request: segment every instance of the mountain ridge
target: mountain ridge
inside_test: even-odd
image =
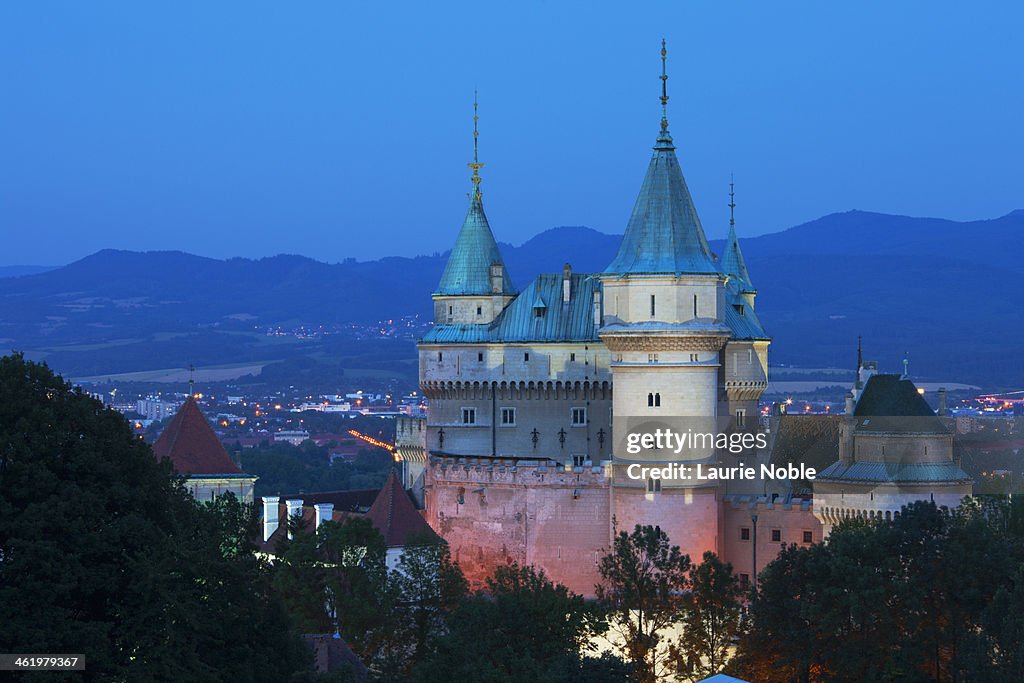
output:
[[[1018,254],[1024,253],[1024,209],[995,218],[976,221],[954,221],[857,211],[834,213],[775,233],[740,239],[758,297],[758,313],[773,338],[773,362],[805,366],[844,366],[857,336],[862,334],[884,367],[897,369],[906,350],[922,374],[949,374],[950,367],[966,381],[1024,384],[1024,361],[1015,360],[1011,341],[1024,333],[1024,318],[1006,293],[1024,270]],[[107,248],[55,270],[0,279],[0,337],[4,344],[52,361],[57,369],[79,374],[140,370],[147,360],[165,368],[179,361],[191,338],[198,350],[189,354],[196,363],[274,359],[271,347],[258,338],[243,342],[238,335],[273,326],[372,324],[381,319],[432,315],[431,298],[448,253],[328,264],[302,255],[217,259],[176,251],[137,252]],[[610,261],[622,236],[600,232],[584,226],[565,226],[540,232],[518,246],[501,244],[502,255],[517,288],[521,289],[540,272],[559,272],[566,261],[578,272],[600,272]],[[173,357],[157,358],[157,353],[170,334],[184,339]],[[138,341],[118,346],[118,353],[87,348],[127,339]],[[724,240],[710,240],[713,251],[722,253]],[[135,352],[136,366],[122,367]]]

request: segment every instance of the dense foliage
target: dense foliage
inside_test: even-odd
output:
[[[695,681],[721,672],[730,656],[732,641],[738,631],[741,593],[731,567],[711,552],[704,553],[701,564],[694,565],[659,527],[637,525],[632,532],[621,531],[616,535],[611,552],[600,560],[598,568],[603,580],[596,588],[598,600],[607,612],[612,636],[621,646],[633,668],[633,680],[646,683],[669,679]]]
[[[43,365],[27,362],[21,356],[0,357],[0,652],[84,653],[87,680],[280,681],[308,665],[309,655],[291,631],[283,609],[271,591],[250,541],[255,523],[252,510],[229,497],[213,505],[197,505],[165,463],[158,463],[145,443],[133,435],[122,416],[70,386]]]
[[[892,523],[847,522],[835,528],[825,543],[806,547],[788,547],[762,572],[749,626],[741,640],[737,671],[756,681],[1024,681],[1022,596],[1024,592],[1024,505],[1007,499],[972,499],[953,512],[924,501],[912,504]]]

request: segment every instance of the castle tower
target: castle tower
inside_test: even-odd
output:
[[[459,324],[487,324],[493,321],[511,300],[515,293],[484,211],[480,188],[481,178],[478,170],[484,166],[478,159],[477,104],[474,100],[474,161],[468,165],[472,170],[470,201],[466,216],[434,295],[434,324],[450,323]]]
[[[658,427],[716,433],[719,407],[722,351],[732,334],[725,320],[727,302],[726,275],[721,272],[710,249],[678,161],[668,125],[665,63],[666,49],[662,43],[662,120],[654,151],[619,250],[602,275],[604,313],[600,336],[610,352],[613,381],[614,513],[618,528],[629,531],[636,524],[658,524],[690,557],[700,557],[705,550],[717,550],[718,507],[715,487],[649,477],[641,481],[626,475],[629,463],[643,459],[648,466],[682,461],[712,463],[716,457],[713,442],[677,453],[665,451],[630,456],[625,450],[625,431],[650,431]]]
[[[734,184],[730,181],[730,226],[726,246],[720,264],[721,272],[727,276],[726,290],[725,321],[732,332],[732,337],[725,346],[720,376],[721,398],[719,414],[732,420],[732,428],[749,432],[757,427],[758,400],[767,387],[768,347],[770,342],[754,310],[756,291],[748,271],[735,229],[735,201]]]

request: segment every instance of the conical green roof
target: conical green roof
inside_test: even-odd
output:
[[[730,277],[732,281],[740,291],[754,291],[738,241],[734,226],[730,224],[730,229],[725,249],[720,266],[722,272]]]
[[[501,294],[515,294],[510,276],[504,266],[498,247],[486,217],[479,192],[473,191],[471,195],[470,204],[463,224],[448,260],[435,294],[446,295],[488,295],[493,293],[490,280],[490,269],[493,263],[503,265],[504,276]]]
[[[653,155],[619,249],[614,259],[604,272],[610,274],[668,273],[718,273],[719,269],[711,252],[675,153],[675,149],[668,129],[664,128],[658,138]]]

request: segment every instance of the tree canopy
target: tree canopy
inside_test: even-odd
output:
[[[308,653],[291,631],[285,613],[265,582],[251,544],[255,521],[252,510],[229,497],[209,506],[195,503],[167,463],[158,463],[147,444],[134,436],[122,416],[74,388],[46,367],[16,355],[0,358],[0,650],[7,652],[81,653],[86,657],[86,679],[221,681],[226,679],[279,681],[308,665]]]

